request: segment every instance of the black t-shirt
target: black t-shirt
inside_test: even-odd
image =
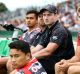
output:
[[[49,42],[49,37],[51,33],[50,29],[47,27],[44,32],[40,38],[39,43],[37,43],[43,46],[45,48]]]
[[[42,31],[36,35],[36,37],[32,44],[34,46],[38,45],[38,44],[41,40],[41,38],[44,34],[46,31],[48,27],[46,27],[44,31]]]
[[[39,60],[47,72],[48,71],[52,71],[54,68],[55,63],[61,60],[62,59],[70,59],[74,54],[74,49],[72,41],[72,37],[70,33],[67,29],[63,28],[65,27],[63,26],[57,21],[55,24],[54,23],[52,27],[47,29],[42,37],[41,36],[41,41],[38,43],[41,45],[45,47],[46,47],[49,42],[52,42],[58,44],[59,46],[56,50],[56,51],[52,53],[53,54],[49,56],[44,58],[40,59]]]

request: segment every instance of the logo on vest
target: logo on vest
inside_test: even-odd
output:
[[[55,40],[57,40],[59,38],[56,36],[51,37]]]

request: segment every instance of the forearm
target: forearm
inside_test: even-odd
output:
[[[47,49],[43,49],[31,55],[34,57],[38,58],[42,58],[46,57],[50,55],[49,51],[45,50]]]
[[[75,54],[72,58],[67,61],[70,62],[79,62],[80,60],[80,56],[79,58],[80,54],[80,47],[78,46],[77,46]]]
[[[0,65],[6,64],[8,60],[8,57],[1,57],[0,60]]]
[[[70,66],[77,65],[75,66],[80,66],[80,62],[74,62],[76,63],[71,63],[67,64]]]
[[[31,51],[32,54],[36,53],[36,52],[40,50],[36,48],[32,48]]]
[[[33,54],[39,51],[44,47],[40,45],[35,46],[37,47],[31,48],[31,53]]]
[[[66,61],[70,63],[79,62],[79,60],[78,56],[75,56],[70,59]]]

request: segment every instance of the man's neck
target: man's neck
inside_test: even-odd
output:
[[[46,27],[46,25],[40,27],[42,31],[44,31]]]
[[[29,32],[30,32],[37,27],[35,26],[31,27],[29,27]]]
[[[57,20],[51,24],[48,25],[48,28],[51,28],[53,24],[54,25],[58,20]]]

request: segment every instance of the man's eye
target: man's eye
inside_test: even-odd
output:
[[[11,58],[14,56],[10,55]]]
[[[19,57],[19,55],[15,55],[15,57]]]
[[[43,16],[46,16],[46,14],[43,14]]]
[[[25,18],[28,19],[28,17]]]

